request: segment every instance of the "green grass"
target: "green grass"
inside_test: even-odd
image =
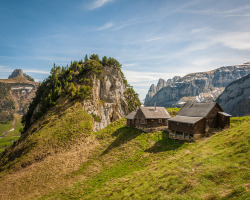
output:
[[[1,135],[7,131],[9,131],[12,127],[12,125],[13,121],[8,121],[10,122],[1,122],[0,125],[0,136],[3,136]]]
[[[174,116],[179,112],[180,108],[168,108],[166,109],[171,116],[172,118]]]
[[[0,154],[7,148],[11,146],[13,143],[13,142],[18,140],[19,138],[19,136],[11,136],[13,137],[8,137],[0,139]]]
[[[14,142],[18,140],[20,135],[19,130],[21,128],[22,128],[21,120],[21,116],[17,114],[14,114],[15,121],[14,130],[6,133],[4,136],[3,133],[12,129],[13,125],[13,121],[12,121],[5,125],[0,124],[1,136],[3,137],[5,137],[0,139],[0,154],[7,148],[9,148],[13,143]],[[2,131],[3,130],[5,131]]]
[[[209,138],[204,139],[196,143],[187,143],[168,139],[166,132],[144,133],[138,130],[125,127],[121,124],[121,120],[97,133],[97,137],[110,144],[103,152],[99,151],[86,163],[82,167],[76,176],[88,174],[97,164],[100,168],[98,172],[87,176],[85,181],[76,183],[73,187],[43,197],[42,199],[245,199],[249,198],[249,147],[250,125],[250,117],[232,118],[232,128],[218,133]],[[112,137],[113,141],[109,141]]]
[[[83,112],[80,105],[67,109],[63,115],[52,113],[41,122],[32,128],[31,132],[35,130],[28,140],[29,146],[33,145],[29,152],[12,163],[14,165],[22,165],[20,173],[8,164],[15,179],[10,178],[12,174],[0,177],[0,190],[4,191],[4,185],[9,184],[16,189],[8,189],[9,196],[4,198],[29,199],[191,199],[249,199],[249,166],[250,117],[244,117],[232,118],[231,128],[223,131],[218,132],[209,138],[206,138],[194,143],[190,143],[169,139],[167,131],[160,131],[152,133],[146,133],[138,129],[125,127],[126,119],[121,119],[109,125],[97,133],[90,133],[91,116]],[[78,143],[76,138],[89,137],[94,139]],[[46,158],[36,160],[41,154],[48,152],[52,154]],[[24,163],[33,162],[30,168],[23,174],[26,169]],[[16,176],[20,176],[20,182],[17,181]]]

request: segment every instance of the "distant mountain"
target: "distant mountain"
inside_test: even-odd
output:
[[[177,76],[172,79],[168,79],[167,81],[160,79],[156,87],[153,83],[151,86],[145,99],[144,106],[153,106],[156,102],[157,106],[170,107],[177,104],[177,103],[181,104],[187,101],[204,102],[215,101],[220,94],[224,91],[225,87],[233,81],[238,79],[249,74],[250,72],[250,63],[245,63],[241,65],[223,67],[210,71],[206,72],[202,72],[189,74],[183,77],[179,77]]]
[[[243,116],[250,115],[250,74],[248,74],[248,75],[230,83],[225,89],[224,92],[220,95],[216,101],[221,105],[225,112],[229,113],[234,116]]]
[[[17,69],[13,71],[13,72],[9,77],[8,79],[0,79],[0,121],[3,122],[10,121],[14,118],[13,117],[14,112],[23,114],[27,112],[28,107],[32,100],[35,96],[37,87],[38,87],[38,83],[34,82],[34,79],[28,75],[23,73],[22,69]]]
[[[15,69],[12,73],[8,78],[9,79],[17,77],[21,76],[19,77],[23,77],[29,81],[34,81],[34,79],[30,76],[24,73],[23,73],[22,69]]]

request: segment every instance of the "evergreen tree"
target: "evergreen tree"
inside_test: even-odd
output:
[[[84,62],[87,62],[89,60],[87,55],[86,53],[84,60]]]
[[[102,59],[102,64],[103,66],[108,65],[108,60],[106,56],[105,55]]]
[[[100,60],[98,54],[93,54],[90,56],[90,60],[97,60],[95,61],[100,62]]]

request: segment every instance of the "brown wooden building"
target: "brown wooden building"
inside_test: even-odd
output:
[[[127,122],[127,126],[131,127],[144,128],[150,128],[163,126],[167,126],[168,122],[168,119],[171,117],[164,107],[141,107],[136,111],[134,111],[130,113],[130,114],[126,116]]]
[[[206,103],[197,103],[187,102],[182,108],[175,117],[169,119],[169,123],[168,128],[170,132],[169,135],[171,138],[185,140],[191,140],[198,139],[204,136],[207,131],[211,128],[224,128],[230,126],[230,117],[232,116],[224,112],[218,103],[214,102]]]

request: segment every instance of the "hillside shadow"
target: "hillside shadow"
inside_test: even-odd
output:
[[[109,146],[101,155],[101,156],[106,154],[113,149],[118,147],[132,140],[137,137],[143,133],[144,133],[143,131],[135,128],[125,127],[123,127],[118,129],[110,135],[112,135],[112,137],[117,137]]]
[[[185,142],[186,141],[174,140],[169,138],[168,133],[167,131],[162,131],[162,139],[155,143],[154,146],[151,147],[145,150],[145,152],[152,153],[156,153],[168,151],[175,150],[181,147]]]

